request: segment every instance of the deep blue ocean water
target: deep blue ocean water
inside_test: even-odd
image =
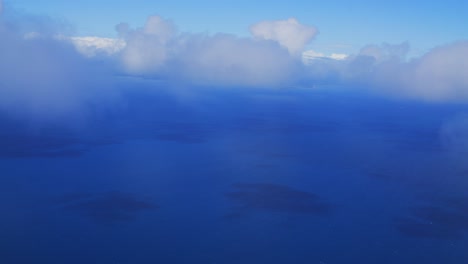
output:
[[[308,90],[205,90],[201,92],[169,92],[165,89],[152,91],[149,84],[139,89],[125,89],[119,100],[104,106],[90,106],[81,114],[68,119],[31,122],[4,114],[1,118],[0,147],[0,264],[42,263],[57,264],[205,263],[214,264],[287,263],[310,264],[433,264],[468,263],[468,172],[467,153],[457,147],[467,139],[455,133],[449,135],[444,128],[468,110],[464,104],[431,103],[344,91]]]

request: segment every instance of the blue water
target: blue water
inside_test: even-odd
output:
[[[463,162],[466,153],[454,151],[441,140],[441,128],[450,120],[468,110],[464,105],[421,102],[339,91],[307,90],[203,90],[200,94],[183,96],[165,90],[149,91],[143,89],[124,92],[118,102],[63,120],[31,123],[4,115],[1,119],[0,160],[0,263],[100,263],[243,263],[365,264],[468,263],[468,171]]]

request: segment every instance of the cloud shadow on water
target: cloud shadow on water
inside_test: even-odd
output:
[[[95,195],[86,193],[72,194],[68,194],[61,197],[57,200],[64,210],[76,212],[98,223],[111,224],[118,222],[126,222],[134,220],[138,213],[159,208],[159,206],[148,200],[139,198],[129,193],[113,191]]]
[[[284,185],[268,183],[237,183],[232,185],[234,190],[228,192],[224,195],[233,203],[232,211],[224,216],[227,218],[233,218],[242,216],[250,211],[280,212],[285,213],[297,213],[319,215],[328,215],[331,211],[331,205],[324,201],[316,194],[295,189],[291,187]]]

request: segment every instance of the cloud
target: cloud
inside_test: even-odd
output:
[[[176,28],[170,20],[166,20],[158,16],[152,16],[147,19],[146,24],[142,28],[131,30],[128,25],[121,23],[116,28],[120,36],[123,36],[127,46],[123,50],[121,56],[125,68],[129,73],[138,74],[144,74],[153,73],[159,70],[166,63],[170,56],[171,50],[176,43],[172,43],[176,35]]]
[[[328,56],[332,59],[339,60],[343,60],[347,58],[348,56],[347,54],[339,53],[332,53],[332,54]]]
[[[14,19],[0,20],[0,98],[0,113],[12,113],[17,116],[39,119],[64,116],[92,110],[97,105],[104,105],[107,99],[113,100],[120,90],[113,87],[115,82],[119,83],[115,76],[124,73],[138,76],[161,77],[167,79],[169,83],[183,84],[190,87],[201,85],[221,87],[229,86],[275,87],[292,84],[302,69],[300,60],[291,56],[287,50],[274,41],[250,38],[242,38],[232,35],[219,33],[214,35],[202,34],[180,33],[172,21],[156,16],[149,17],[143,27],[134,29],[125,23],[116,26],[120,39],[113,39],[93,37],[70,37],[67,23],[63,26],[58,22],[51,19],[18,14]],[[121,68],[114,64],[120,62]],[[95,55],[105,55],[94,58]]]
[[[328,55],[309,50],[304,52],[305,47],[317,34],[317,29],[300,23],[295,19],[260,22],[251,26],[252,37],[241,37],[222,33],[212,34],[179,32],[173,21],[157,16],[150,16],[141,28],[133,28],[123,22],[115,27],[120,37],[115,39],[94,37],[70,37],[70,25],[45,17],[25,15],[13,12],[14,16],[2,17],[0,23],[0,111],[37,115],[59,115],[79,110],[93,102],[100,102],[104,98],[114,96],[118,89],[109,89],[111,81],[117,75],[124,73],[128,75],[161,78],[172,84],[188,86],[235,87],[289,87],[304,83],[309,84],[321,83],[363,87],[388,94],[438,101],[447,100],[468,100],[468,41],[461,41],[436,48],[421,57],[410,60],[406,58],[409,48],[409,43],[396,44],[366,45],[356,55],[334,54]],[[307,57],[306,66],[302,60]]]
[[[397,95],[423,99],[431,101],[468,100],[468,41],[462,41],[438,47],[433,49],[421,57],[407,61],[402,59],[403,55],[405,51],[401,49],[392,50],[394,53],[374,56],[374,63],[369,72],[371,78],[368,78],[371,85],[382,88],[386,91]]]
[[[358,56],[366,56],[374,58],[376,62],[380,62],[394,59],[399,60],[404,60],[406,57],[410,49],[409,42],[404,42],[400,44],[391,44],[385,43],[378,45],[373,44],[364,46],[360,51]]]
[[[468,101],[468,41],[459,41],[435,48],[418,58],[407,59],[410,45],[406,42],[394,45],[389,44],[375,45],[368,45],[364,47],[355,55],[351,55],[340,61],[336,60],[327,60],[307,59],[309,82],[324,81],[352,86],[358,86],[375,91],[398,97],[406,97],[430,101]],[[321,53],[306,52],[305,57],[324,58]]]
[[[320,59],[326,59],[341,60],[345,60],[350,55],[339,53],[333,53],[329,55],[323,54],[325,53],[318,52],[314,50],[307,50],[303,52],[302,53],[302,60],[305,65],[313,63],[313,60]]]
[[[0,114],[8,113],[8,116],[20,116],[38,119],[63,116],[82,109],[85,104],[97,99],[98,95],[105,90],[105,86],[98,91],[93,88],[101,84],[103,70],[99,69],[94,61],[88,60],[76,52],[73,46],[69,43],[56,39],[55,35],[61,35],[59,31],[50,31],[51,27],[40,27],[41,21],[29,31],[23,22],[9,21],[0,21]],[[44,23],[48,24],[51,20],[46,19]]]
[[[287,50],[276,43],[268,40],[237,37],[233,35],[219,33],[214,35],[202,34],[178,33],[173,23],[158,16],[151,16],[143,28],[132,30],[125,23],[117,26],[118,34],[124,37],[127,46],[122,50],[121,57],[124,68],[129,74],[162,75],[179,81],[185,80],[193,84],[227,86],[277,86],[289,83],[295,76],[300,61],[290,56]]]
[[[115,54],[119,52],[126,47],[126,43],[122,39],[118,39],[97,37],[61,37],[59,38],[71,42],[76,48],[79,52],[86,56],[91,57],[98,55],[103,53],[107,55],[111,55]]]
[[[239,38],[233,35],[221,34],[217,34],[213,36],[200,35],[193,36],[185,42],[178,56],[176,65],[180,65],[184,76],[189,79],[204,84],[228,85],[233,86],[239,85],[244,86],[265,86],[274,87],[289,83],[294,76],[294,72],[297,66],[296,61],[291,58],[288,53],[275,44],[264,41],[257,41],[247,38]]]
[[[318,34],[318,30],[314,27],[301,24],[294,18],[290,18],[286,20],[264,21],[255,24],[250,27],[250,32],[255,38],[276,41],[282,46],[288,49],[289,52],[293,55],[300,55],[308,43]]]
[[[468,99],[468,41],[462,41],[435,48],[421,58],[412,63],[411,75],[407,85],[413,95],[419,96],[431,100],[447,100]]]

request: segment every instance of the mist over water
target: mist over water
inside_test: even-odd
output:
[[[437,104],[398,99],[388,99],[372,94],[300,89],[265,90],[261,89],[233,90],[204,89],[196,94],[177,92],[151,80],[129,79],[119,98],[97,108],[88,108],[87,113],[34,122],[20,117],[2,115],[0,136],[0,211],[0,263],[315,263],[319,264],[350,263],[460,263],[460,259],[468,259],[468,210],[466,152],[459,144],[466,143],[465,106],[461,104]]]

